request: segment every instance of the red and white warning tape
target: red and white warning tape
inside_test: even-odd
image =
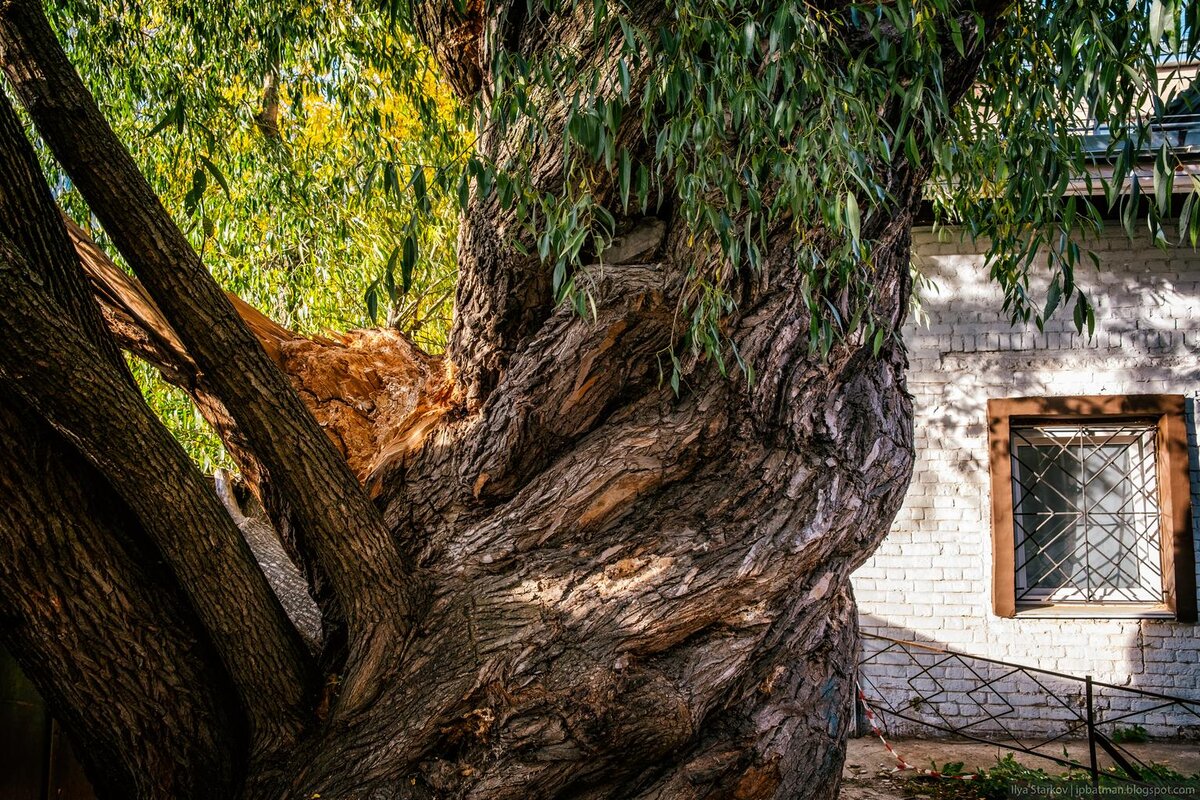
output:
[[[927,777],[963,780],[974,780],[978,778],[978,774],[954,774],[948,775],[937,770],[920,768],[910,764],[896,751],[884,736],[879,726],[874,713],[867,700],[862,688],[858,684],[857,689],[858,697],[873,732],[896,761],[897,765],[894,771],[911,771]]]

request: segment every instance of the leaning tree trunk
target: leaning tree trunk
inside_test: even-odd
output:
[[[811,352],[790,227],[774,232],[762,270],[741,280],[725,332],[757,374],[752,385],[701,361],[689,364],[678,395],[661,382],[656,356],[678,332],[677,308],[690,265],[712,259],[664,199],[658,219],[621,221],[646,242],[637,257],[594,273],[595,316],[554,306],[547,268],[512,245],[516,221],[493,197],[474,199],[463,217],[456,319],[445,358],[430,358],[393,332],[355,332],[339,340],[298,338],[221,295],[109,130],[30,0],[0,2],[0,61],[36,125],[140,279],[115,271],[77,228],[65,229],[42,187],[9,180],[0,199],[0,300],[14,321],[0,336],[0,424],[5,562],[38,569],[0,569],[5,637],[82,743],[89,773],[109,798],[390,798],[659,798],[834,798],[851,717],[857,627],[849,576],[883,538],[907,488],[912,462],[912,411],[898,336],[876,352],[850,335],[825,358]],[[219,429],[309,584],[326,623],[315,659],[280,614],[244,544],[228,540],[234,521],[211,518],[215,503],[147,419],[105,335],[155,364],[191,393]],[[569,16],[529,19],[504,4],[417,3],[418,26],[460,93],[487,91],[490,42],[531,55],[551,41],[591,53],[588,24]],[[898,330],[908,305],[909,232],[922,174],[897,165],[890,185],[896,206],[874,218],[876,315]],[[26,601],[49,587],[62,597],[108,585],[118,604],[68,603],[69,616]],[[33,163],[11,113],[1,101],[4,163]],[[20,494],[21,462],[41,447],[52,484]],[[154,649],[112,648],[110,632],[163,627]],[[479,148],[501,162],[515,139],[496,140],[484,118]],[[528,179],[551,188],[562,154],[547,153]],[[75,382],[56,378],[54,360],[69,350]],[[85,270],[103,314],[75,302],[86,287]],[[655,3],[632,4],[647,24],[663,11]],[[72,235],[85,271],[62,261]],[[161,606],[150,602],[156,580],[171,587]],[[977,53],[955,73],[966,89]],[[40,527],[32,527],[37,503],[50,506]],[[97,544],[73,549],[71,534]]]

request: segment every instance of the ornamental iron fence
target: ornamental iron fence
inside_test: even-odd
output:
[[[1103,772],[1104,776],[1136,783],[1152,783],[1158,770],[1125,745],[1147,737],[1142,722],[1161,729],[1169,718],[1178,731],[1200,731],[1200,700],[1098,681],[1092,678],[1028,666],[864,632],[864,655],[859,663],[860,683],[867,701],[887,729],[889,719],[932,732],[952,735],[1035,756],[1072,769],[1085,770],[1098,785],[1102,753],[1119,769]],[[1039,720],[1053,730],[1032,735],[1022,709],[1036,708]],[[1087,741],[1089,760],[1085,763],[1069,756],[1065,743]],[[881,688],[871,673],[906,676],[902,684]]]

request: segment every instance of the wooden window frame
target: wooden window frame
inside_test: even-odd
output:
[[[1182,395],[1113,395],[992,399],[987,402],[991,490],[993,557],[993,607],[997,616],[1152,617],[1172,616],[1177,622],[1197,622],[1195,558],[1192,523],[1188,449],[1185,416],[1186,400]],[[1011,448],[1011,426],[1096,421],[1128,421],[1132,420],[1154,421],[1157,429],[1157,467],[1163,536],[1160,544],[1164,598],[1163,604],[1017,604],[1015,598],[1015,546]]]

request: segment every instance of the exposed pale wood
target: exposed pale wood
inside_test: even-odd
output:
[[[226,294],[239,315],[282,371],[360,480],[365,480],[381,463],[405,451],[413,426],[432,415],[439,416],[455,405],[452,380],[442,360],[424,354],[400,333],[389,329],[352,331],[341,335],[305,336],[287,329],[232,293]],[[161,311],[138,280],[120,269],[80,226],[68,219],[67,226],[74,246],[112,334],[122,346],[160,370],[168,381],[191,393],[208,420],[224,437],[238,440],[235,423],[218,400]],[[247,476],[255,486],[260,469],[250,469]],[[247,452],[239,460],[246,461],[254,457]]]

